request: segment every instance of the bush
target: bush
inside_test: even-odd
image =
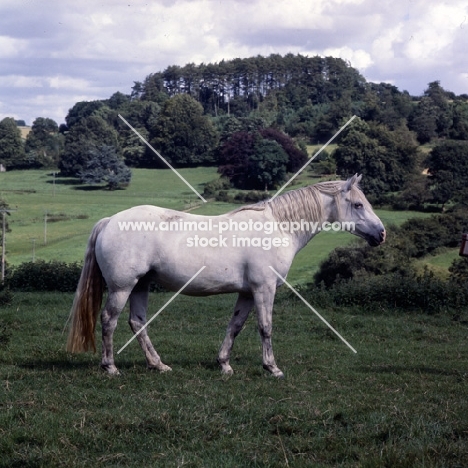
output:
[[[253,191],[243,192],[238,192],[235,196],[233,201],[236,203],[256,203],[260,201],[264,200],[270,197],[269,193],[268,192],[252,190]]]
[[[223,178],[219,178],[209,182],[205,184],[203,194],[206,198],[215,197],[220,190],[228,190],[232,187],[228,179]]]
[[[376,276],[365,275],[356,277],[347,281],[338,281],[329,289],[324,286],[310,285],[306,295],[315,303],[328,306],[332,305],[345,307],[356,306],[369,311],[375,311],[385,309],[392,309],[422,311],[431,314],[446,311],[460,311],[468,307],[468,286],[442,280],[426,269],[421,275],[414,272],[403,273],[399,272]]]
[[[462,284],[468,285],[468,257],[458,259],[454,260],[449,268],[450,276],[450,281],[457,284],[464,285]]]
[[[387,231],[387,242],[377,248],[369,246],[362,241],[360,244],[349,247],[337,247],[329,254],[328,258],[323,261],[314,277],[314,281],[316,285],[323,283],[326,287],[330,287],[337,282],[351,279],[358,275],[362,276],[363,274],[374,275],[381,275],[398,272],[400,273],[409,272],[411,269],[408,252],[408,243],[402,242],[397,233],[397,228],[391,227]]]
[[[76,262],[69,264],[58,261],[53,261],[47,262],[40,260],[35,262],[27,262],[13,268],[8,280],[8,284],[11,290],[34,291],[50,291],[75,292],[79,279],[81,273],[82,265]]]
[[[9,289],[2,289],[4,290],[0,290],[0,307],[10,304],[13,298],[13,295]]]

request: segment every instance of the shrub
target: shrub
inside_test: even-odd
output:
[[[0,290],[0,307],[10,304],[13,298],[13,295],[9,289],[2,289],[4,290]]]
[[[228,179],[223,178],[219,178],[209,182],[205,184],[203,194],[206,197],[213,197],[221,190],[228,190],[232,187]]]
[[[13,268],[8,280],[9,287],[13,290],[32,291],[50,291],[75,292],[78,283],[81,271],[82,265],[76,262],[68,264],[64,262],[56,261],[47,262],[41,260],[34,262],[27,262]]]
[[[357,306],[369,311],[374,311],[384,309],[392,309],[422,311],[431,314],[446,311],[460,311],[468,307],[468,286],[442,280],[426,269],[422,274],[417,275],[414,271],[405,273],[399,272],[376,276],[365,275],[357,276],[347,281],[338,281],[330,288],[310,284],[306,296],[316,303],[329,306],[331,304],[344,307]]]

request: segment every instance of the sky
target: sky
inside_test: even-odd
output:
[[[36,117],[49,117],[62,124],[68,111],[76,102],[106,99],[118,91],[129,95],[135,81],[143,81],[148,74],[160,71],[171,65],[199,64],[262,55],[294,53],[309,56],[330,56],[344,58],[369,81],[390,83],[416,96],[422,95],[428,83],[438,80],[443,88],[459,94],[468,94],[468,0],[159,0],[153,1],[89,0],[0,0],[0,118],[11,117],[31,125]]]

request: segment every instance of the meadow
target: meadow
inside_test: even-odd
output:
[[[0,174],[0,199],[8,203],[11,209],[17,209],[7,218],[12,233],[7,234],[7,260],[9,264],[16,265],[36,259],[71,262],[82,261],[87,240],[93,225],[100,219],[136,205],[151,204],[179,210],[190,210],[194,213],[205,214],[219,214],[227,212],[240,206],[211,200],[205,204],[169,169],[154,170],[134,169],[131,185],[125,190],[108,191],[98,187],[81,186],[75,179],[54,177],[52,171],[42,170],[14,171]],[[298,254],[289,275],[290,280],[295,283],[311,282],[320,262],[325,259],[330,251],[337,246],[356,241],[356,237],[340,232],[327,232],[316,236],[311,243]],[[203,193],[204,184],[217,178],[216,168],[192,168],[179,170],[184,178],[190,182],[199,193]],[[385,225],[398,224],[413,216],[429,216],[425,213],[376,210]],[[306,172],[290,187],[295,188],[320,181]]]
[[[135,340],[115,358],[122,375],[113,378],[100,371],[98,354],[68,355],[64,349],[66,336],[62,333],[72,299],[72,294],[44,293],[17,293],[11,305],[0,308],[0,467],[150,466],[158,467],[468,467],[468,378],[467,317],[430,316],[419,313],[400,313],[377,310],[371,315],[358,310],[326,310],[320,311],[357,350],[355,355],[299,301],[283,290],[277,298],[274,314],[274,344],[277,361],[286,378],[278,381],[262,370],[260,343],[253,314],[236,341],[232,358],[234,376],[222,376],[215,360],[235,298],[231,295],[200,299],[180,296],[152,323],[149,332],[160,355],[174,370],[163,374],[146,370],[144,356]],[[119,349],[131,336],[124,310],[115,337],[115,349]],[[150,310],[155,312],[171,295],[153,292],[150,299]]]
[[[467,351],[468,315],[426,314],[420,312],[323,308],[322,315],[358,350],[354,355],[311,311],[286,289],[281,289],[275,302],[273,342],[277,361],[286,379],[275,379],[262,370],[260,341],[253,313],[236,341],[231,361],[235,374],[230,377],[222,376],[215,360],[236,298],[232,295],[197,298],[178,296],[148,328],[156,348],[173,371],[163,374],[146,370],[144,357],[136,341],[115,357],[122,375],[112,378],[99,370],[100,354],[69,355],[65,350],[65,325],[74,295],[66,293],[15,292],[11,303],[0,308],[0,467],[50,467],[121,466],[182,467],[468,467],[468,355]],[[0,198],[17,210],[8,218],[11,232],[7,234],[7,260],[12,265],[31,260],[34,239],[35,259],[81,261],[90,229],[98,219],[134,205],[148,203],[206,214],[224,213],[236,206],[212,201],[201,206],[193,193],[170,171],[135,170],[130,188],[113,192],[82,187],[71,179],[56,178],[48,171],[0,173]],[[310,281],[319,263],[333,247],[356,239],[346,233],[322,233],[298,254],[288,277],[294,285]],[[214,168],[182,169],[182,175],[202,193],[203,184],[217,177]],[[115,335],[115,350],[120,349],[131,337],[125,309]],[[377,210],[384,224],[400,223],[417,213]],[[163,292],[150,294],[149,316],[172,296]],[[443,251],[427,260],[436,268],[445,269],[453,251]],[[44,244],[45,212],[49,220]],[[298,184],[311,183],[306,174]]]

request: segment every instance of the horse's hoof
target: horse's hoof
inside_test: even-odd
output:
[[[169,366],[162,363],[156,366],[148,366],[146,367],[150,370],[156,370],[162,373],[172,371],[172,368]]]
[[[231,366],[227,366],[229,367],[223,367],[221,370],[222,375],[228,376],[232,376],[234,373],[234,372]]]
[[[120,375],[120,373],[116,366],[114,365],[101,365],[101,369],[103,370],[110,375]]]
[[[277,367],[271,367],[267,365],[263,365],[264,369],[271,373],[272,376],[277,378],[282,379],[284,378],[284,375],[282,371]]]

